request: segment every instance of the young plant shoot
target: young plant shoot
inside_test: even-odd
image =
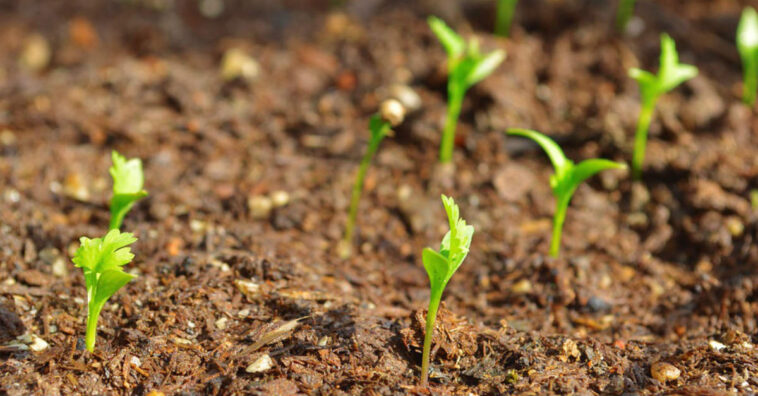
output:
[[[617,29],[621,32],[625,32],[628,24],[630,20],[634,13],[635,6],[636,0],[619,0],[619,3],[617,11],[616,20]]]
[[[679,85],[688,80],[693,78],[698,74],[698,70],[695,66],[679,63],[674,40],[664,33],[661,37],[661,49],[659,70],[657,75],[637,68],[630,69],[629,75],[639,83],[641,95],[641,106],[635,138],[632,166],[634,180],[640,180],[645,154],[647,136],[657,100],[662,95],[672,90]]]
[[[566,158],[561,148],[550,138],[536,131],[521,129],[509,129],[508,134],[529,138],[535,141],[547,154],[556,172],[550,178],[550,185],[556,200],[556,207],[553,222],[553,230],[549,253],[553,257],[558,257],[562,230],[568,206],[576,189],[583,181],[601,171],[609,169],[626,169],[625,164],[603,159],[588,159],[577,164]]]
[[[742,60],[744,77],[743,96],[743,101],[748,105],[752,107],[755,103],[756,99],[756,91],[758,91],[758,14],[755,9],[751,7],[747,7],[743,12],[738,26],[737,35],[737,46]]]
[[[366,174],[370,164],[383,139],[391,132],[391,127],[399,125],[402,121],[405,115],[405,110],[402,104],[398,101],[394,99],[384,100],[381,106],[380,112],[372,116],[369,122],[370,137],[368,147],[359,166],[358,172],[353,186],[349,212],[344,237],[339,248],[339,255],[343,258],[349,257],[351,250],[351,245],[355,227],[358,208]]]
[[[422,360],[421,386],[425,386],[428,380],[431,344],[436,316],[444,289],[454,273],[458,269],[468,253],[474,231],[473,226],[467,225],[465,221],[460,217],[459,210],[453,199],[442,195],[442,202],[448,217],[450,229],[443,238],[439,252],[427,247],[423,250],[422,259],[430,281],[430,298],[426,321]]]
[[[427,19],[431,29],[445,48],[448,58],[448,103],[447,114],[440,149],[440,163],[447,163],[451,161],[453,152],[456,128],[464,96],[468,89],[491,74],[505,58],[505,51],[498,50],[485,54],[480,53],[477,40],[471,39],[468,44],[457,33],[450,28],[439,18],[432,16]]]
[[[496,18],[495,29],[495,34],[502,37],[508,37],[513,18],[518,1],[519,0],[497,0]]]
[[[112,166],[109,171],[113,179],[113,194],[110,204],[111,217],[110,222],[109,229],[119,229],[125,216],[133,206],[135,202],[149,194],[143,189],[144,179],[141,160],[138,158],[128,159],[113,150],[112,155]]]
[[[75,266],[83,269],[87,293],[87,305],[88,309],[86,329],[85,344],[88,351],[93,352],[95,343],[98,318],[105,303],[113,294],[135,277],[123,271],[122,267],[134,258],[128,246],[138,240],[130,233],[122,233],[117,229],[112,229],[102,238],[90,239],[84,236],[80,240],[80,246],[77,250],[72,260]]]

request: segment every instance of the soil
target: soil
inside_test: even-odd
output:
[[[752,394],[758,390],[758,245],[758,219],[750,196],[758,186],[758,117],[740,102],[742,68],[732,42],[741,7],[756,1],[716,0],[640,1],[630,35],[614,32],[614,2],[529,0],[520,3],[510,39],[491,37],[493,1],[225,1],[221,15],[209,17],[216,0],[22,1],[0,0],[0,192],[0,389],[7,394],[203,394],[320,395],[439,394]],[[549,186],[550,164],[535,144],[502,134],[510,126],[538,129],[554,137],[574,160],[598,156],[629,162],[638,108],[638,87],[627,75],[628,67],[656,68],[661,31],[675,37],[682,61],[699,66],[699,76],[661,99],[651,131],[643,182],[634,184],[624,172],[604,172],[579,188],[568,211],[560,259],[547,258],[553,200]],[[108,227],[110,150],[144,159],[148,195],[127,215],[123,229],[136,233],[135,260],[127,268],[139,277],[113,296],[101,315],[95,353],[84,350],[85,292],[83,275],[69,260],[81,236],[102,236]],[[432,12],[468,34],[478,34],[484,49],[505,48],[509,58],[494,74],[468,92],[458,130],[454,173],[446,178],[435,163],[445,108],[445,55],[425,23]],[[439,193],[455,196],[463,215],[476,228],[471,253],[447,287],[434,338],[431,382],[428,388],[418,386],[423,317],[430,292],[419,254],[424,246],[436,246],[447,228]],[[343,231],[352,181],[368,138],[367,120],[395,83],[410,86],[423,104],[384,142],[368,174],[358,220],[355,255],[339,260],[335,250]],[[239,47],[257,60],[259,75],[225,81],[218,72],[225,51]]]

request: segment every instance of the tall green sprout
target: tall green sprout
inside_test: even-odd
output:
[[[625,164],[603,159],[588,159],[577,164],[566,158],[561,148],[550,138],[538,132],[524,129],[509,129],[508,134],[529,138],[539,144],[548,156],[556,172],[550,178],[550,185],[556,200],[556,206],[553,223],[553,230],[549,253],[553,257],[558,257],[560,248],[562,230],[568,206],[576,189],[583,181],[601,171],[611,169],[626,169]]]
[[[97,324],[100,313],[107,300],[117,291],[136,276],[123,272],[122,267],[134,258],[129,246],[137,240],[131,233],[122,233],[117,229],[112,229],[102,238],[90,239],[84,236],[80,240],[80,246],[77,250],[72,260],[76,266],[83,269],[87,293],[87,304],[88,308],[85,341],[85,345],[88,351],[94,351],[97,332]]]
[[[658,75],[636,68],[629,69],[629,75],[639,83],[641,95],[641,108],[636,132],[632,165],[633,177],[638,181],[641,177],[642,166],[644,161],[647,138],[656,103],[659,97],[686,81],[693,78],[698,74],[698,70],[695,66],[679,63],[678,56],[674,40],[666,34],[661,34],[661,51]]]
[[[510,32],[512,22],[518,0],[497,0],[496,18],[495,27],[495,34],[502,37],[508,37]]]
[[[742,60],[744,77],[743,96],[743,100],[747,105],[754,106],[756,99],[756,91],[758,91],[758,14],[755,9],[751,7],[746,7],[742,13],[737,32],[737,46]]]
[[[619,3],[617,11],[616,20],[617,29],[622,32],[624,32],[630,20],[634,13],[635,6],[636,0],[619,0]]]
[[[427,384],[429,371],[431,344],[437,313],[445,287],[468,254],[474,230],[473,226],[468,225],[460,216],[459,209],[452,198],[442,195],[442,200],[448,219],[450,229],[443,238],[439,251],[428,248],[423,249],[422,260],[430,281],[430,297],[426,320],[425,335],[423,347],[421,382],[422,387]]]
[[[352,190],[349,212],[344,236],[339,249],[339,255],[346,259],[350,254],[358,210],[366,174],[373,158],[383,140],[391,131],[391,127],[398,125],[402,122],[405,114],[405,109],[399,101],[391,99],[383,102],[381,106],[380,112],[374,115],[370,118],[369,125],[370,137],[367,149],[361,161]]]
[[[498,50],[485,54],[480,53],[478,43],[473,39],[467,44],[462,37],[450,28],[439,18],[432,16],[428,20],[431,29],[435,34],[445,49],[448,56],[448,102],[447,115],[440,147],[440,155],[439,159],[441,163],[447,163],[451,161],[453,152],[456,128],[465,94],[468,89],[491,74],[505,58],[505,51]]]

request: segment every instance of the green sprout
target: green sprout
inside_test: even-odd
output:
[[[661,49],[659,70],[657,75],[637,68],[633,68],[629,70],[630,77],[636,80],[640,87],[642,104],[636,132],[632,165],[634,179],[639,180],[641,176],[642,165],[644,161],[647,136],[657,100],[662,95],[672,90],[679,85],[688,80],[693,78],[698,74],[698,70],[695,66],[679,63],[674,40],[666,34],[661,35]]]
[[[391,127],[398,125],[402,122],[405,114],[405,109],[401,103],[394,99],[384,100],[381,106],[380,112],[371,117],[369,123],[370,137],[367,149],[360,164],[353,187],[352,191],[350,207],[344,236],[339,249],[339,254],[344,258],[349,257],[351,251],[350,246],[354,233],[359,204],[363,188],[365,177],[371,162],[382,141],[387,135],[391,133]]]
[[[550,185],[556,198],[556,207],[553,222],[553,230],[549,253],[553,257],[558,257],[563,226],[568,206],[575,191],[582,182],[601,171],[611,169],[626,169],[625,164],[603,159],[588,159],[576,164],[565,156],[561,148],[550,138],[536,131],[523,129],[509,129],[508,134],[529,138],[538,143],[548,156],[556,172],[550,178]]]
[[[506,37],[508,36],[518,0],[497,0],[496,18],[495,29],[495,34],[502,37]]]
[[[450,28],[439,18],[432,16],[428,20],[431,29],[435,34],[445,49],[448,56],[448,104],[447,115],[440,147],[440,163],[446,163],[451,162],[454,145],[455,132],[465,94],[468,89],[491,74],[505,58],[505,51],[498,50],[485,54],[480,53],[477,40],[471,39],[467,45],[462,37]]]
[[[128,246],[138,240],[130,233],[122,233],[117,229],[112,229],[102,238],[90,239],[84,236],[80,240],[80,246],[77,250],[72,260],[75,266],[83,269],[87,294],[87,303],[88,309],[85,342],[87,350],[93,352],[95,343],[98,318],[105,303],[113,294],[135,277],[123,271],[122,267],[134,258]]]
[[[620,0],[619,5],[617,10],[616,21],[617,29],[622,32],[624,32],[634,12],[636,0]]]
[[[112,160],[113,164],[109,171],[113,179],[113,195],[111,199],[110,206],[111,216],[109,229],[119,229],[125,216],[132,207],[136,201],[148,195],[146,191],[143,189],[144,179],[141,160],[138,158],[128,159],[113,150],[112,155]]]
[[[758,89],[758,14],[755,9],[751,7],[747,7],[742,13],[737,32],[737,46],[742,60],[744,77],[743,100],[747,105],[754,106],[756,99],[756,92]]]
[[[427,247],[423,251],[422,260],[430,281],[430,300],[426,320],[425,335],[423,348],[421,385],[425,386],[428,380],[428,375],[430,360],[431,343],[438,309],[444,289],[454,273],[458,269],[468,253],[474,231],[474,227],[466,224],[459,214],[459,209],[452,198],[442,195],[442,202],[448,217],[450,229],[443,238],[439,252]]]

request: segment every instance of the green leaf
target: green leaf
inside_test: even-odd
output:
[[[532,130],[516,128],[511,128],[507,130],[507,134],[529,138],[536,142],[547,154],[557,174],[563,174],[567,167],[571,165],[571,161],[566,158],[561,148],[550,138],[536,131]]]
[[[143,188],[143,184],[144,180],[141,159],[135,158],[128,160],[117,152],[113,150],[112,157],[113,166],[109,170],[114,182],[113,187],[114,194],[134,194],[140,192]]]
[[[111,217],[109,229],[113,229],[120,228],[124,217],[133,206],[135,202],[147,196],[147,192],[143,190],[144,178],[141,161],[140,159],[136,158],[128,160],[117,152],[113,150],[112,155],[113,164],[109,171],[113,179],[113,194],[110,205]]]
[[[465,81],[466,86],[471,87],[491,74],[502,62],[506,56],[505,52],[502,50],[496,50],[485,55],[476,61],[472,69],[467,73]]]
[[[99,277],[97,290],[92,303],[97,306],[102,307],[109,298],[130,281],[136,277],[119,269],[111,269],[103,272]]]
[[[444,287],[449,280],[462,263],[469,251],[470,246],[474,231],[473,226],[467,225],[465,221],[460,217],[459,210],[453,199],[442,195],[443,205],[448,216],[448,220],[450,229],[443,238],[438,252],[428,248],[424,250],[422,258],[433,288],[434,291],[438,287]]]
[[[428,23],[431,29],[437,37],[447,52],[449,58],[453,59],[461,56],[465,50],[465,42],[462,37],[444,23],[444,21],[434,16],[430,16],[428,19]]]
[[[751,7],[748,7],[743,10],[737,30],[737,43],[739,51],[743,57],[755,57],[758,50],[758,14],[755,9]]]
[[[590,177],[603,170],[616,169],[626,169],[626,164],[616,162],[605,159],[587,159],[574,166],[571,171],[571,183],[575,186],[577,186]]]
[[[675,42],[670,36],[664,33],[661,37],[661,44],[660,67],[658,76],[659,80],[659,95],[670,91],[682,83],[697,76],[698,70],[695,66],[679,63]]]
[[[434,250],[427,247],[422,251],[422,259],[425,270],[426,269],[432,289],[436,289],[440,287],[444,287],[447,282],[450,271],[449,262],[446,257]]]

